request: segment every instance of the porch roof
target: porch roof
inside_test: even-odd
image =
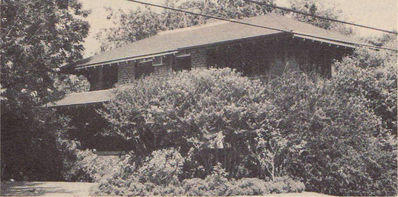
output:
[[[172,53],[181,50],[214,44],[227,42],[249,38],[262,37],[281,34],[286,34],[299,37],[306,33],[317,38],[307,37],[306,39],[314,40],[347,47],[353,47],[359,43],[352,38],[342,34],[317,27],[310,24],[298,21],[294,19],[276,14],[268,14],[259,16],[242,19],[242,22],[274,28],[284,30],[280,31],[255,27],[241,24],[223,21],[169,31],[161,32],[154,36],[128,44],[124,46],[107,51],[82,60],[76,63],[74,67],[77,68],[107,64],[135,59],[139,59],[140,57],[162,55]]]
[[[56,101],[52,103],[48,103],[45,107],[57,107],[75,105],[91,104],[98,103],[106,102],[111,100],[115,95],[114,93],[115,89],[105,89],[107,90],[102,90],[85,92],[77,93],[73,93],[66,95],[63,99]]]

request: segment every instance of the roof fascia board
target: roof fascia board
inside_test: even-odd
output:
[[[309,40],[313,42],[316,42],[320,44],[326,44],[330,46],[334,45],[333,46],[338,48],[340,48],[338,47],[353,49],[358,48],[355,45],[351,44],[337,43],[339,42],[333,41],[322,39],[318,39],[310,38],[302,36],[294,36],[294,38],[298,39]]]
[[[356,48],[359,44],[352,42],[352,43],[344,41],[333,39],[321,37],[315,36],[308,36],[294,33],[293,38],[297,37],[298,38],[306,39],[320,42],[324,42],[329,44],[333,44],[339,46],[347,47],[352,48]]]
[[[257,36],[238,39],[224,41],[201,45],[190,46],[176,49],[177,50],[173,50],[159,53],[143,55],[131,57],[112,60],[81,66],[74,68],[77,70],[85,69],[87,68],[101,66],[113,64],[128,61],[132,61],[141,59],[148,58],[165,55],[176,53],[177,53],[182,50],[193,49],[197,48],[210,47],[217,45],[232,43],[238,41],[244,41],[254,39],[265,38],[266,40],[268,36],[270,40],[275,39],[275,37],[288,36],[292,36],[292,34],[290,33],[283,32],[279,32],[277,33]]]
[[[50,104],[46,106],[42,106],[42,107],[51,108],[64,108],[77,107],[75,108],[80,107],[87,107],[89,106],[101,104],[110,102],[110,100],[106,100],[104,101],[90,102],[84,103],[80,103],[64,104],[58,104],[60,105],[54,104]]]
[[[123,62],[141,60],[139,59],[152,58],[158,56],[162,56],[172,54],[174,54],[178,52],[178,50],[173,50],[171,51],[162,52],[158,53],[150,54],[136,56],[124,58],[111,60],[97,63],[80,66],[75,68],[77,70],[85,69],[87,68],[101,66],[115,64]]]

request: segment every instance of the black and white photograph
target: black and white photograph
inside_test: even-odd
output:
[[[398,196],[397,140],[398,0],[1,0],[0,9],[0,46],[1,172],[0,196],[269,196],[273,197],[382,196]]]

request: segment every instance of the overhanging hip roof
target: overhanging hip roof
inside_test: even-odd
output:
[[[192,48],[202,46],[254,37],[275,35],[290,32],[292,36],[303,36],[303,34],[311,35],[305,38],[318,41],[327,41],[333,44],[348,47],[354,47],[357,41],[350,37],[336,32],[320,28],[307,23],[297,21],[297,20],[276,14],[268,14],[249,18],[241,19],[242,22],[284,30],[280,31],[256,27],[229,22],[220,22],[163,32],[151,37],[128,44],[122,47],[116,48],[85,59],[76,64],[75,68],[101,65],[121,61],[127,61],[133,59],[138,59],[142,57],[147,56],[178,51],[182,49]]]

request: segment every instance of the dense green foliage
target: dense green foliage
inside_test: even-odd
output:
[[[194,70],[189,72],[185,71],[165,78],[154,76],[139,80],[117,93],[117,99],[106,105],[106,109],[102,113],[103,117],[110,123],[107,132],[122,136],[133,144],[134,154],[145,156],[156,150],[171,147],[180,149],[181,154],[189,160],[184,167],[184,177],[205,177],[210,173],[214,165],[220,162],[232,178],[260,176],[264,178],[283,175],[283,169],[279,166],[285,163],[281,154],[300,148],[300,143],[293,147],[288,147],[282,140],[291,134],[287,133],[285,137],[276,128],[280,120],[274,118],[276,108],[267,101],[261,82],[242,77],[229,69],[211,69],[209,70]]]
[[[302,152],[289,159],[289,174],[295,177],[301,177],[308,190],[337,195],[391,195],[396,193],[396,140],[383,126],[382,119],[366,106],[363,98],[339,90],[339,80],[338,76],[330,81],[322,81],[315,83],[306,76],[300,75],[294,75],[293,77],[285,76],[268,84],[272,102],[281,107],[277,111],[281,117],[280,129],[297,134],[296,140],[306,143]],[[337,73],[343,75],[347,73]],[[387,181],[383,183],[379,181]]]
[[[324,79],[303,73],[288,73],[264,83],[243,77],[228,68],[186,71],[165,76],[149,76],[119,90],[116,99],[107,105],[101,114],[109,123],[106,133],[122,136],[133,145],[131,164],[135,167],[124,171],[102,183],[102,192],[116,194],[114,191],[146,192],[146,187],[155,188],[160,185],[173,185],[170,190],[158,192],[162,194],[191,194],[216,195],[228,190],[228,184],[238,184],[232,180],[245,182],[250,178],[275,181],[284,176],[290,176],[303,182],[308,190],[337,195],[393,195],[397,193],[397,160],[397,141],[393,131],[396,127],[396,85],[397,81],[394,63],[396,59],[396,54],[360,49],[353,55],[335,63],[336,72],[331,79]],[[154,169],[166,169],[167,162],[174,162],[174,169],[165,173],[162,180],[171,180],[164,183],[144,179],[129,181],[134,177],[145,177],[151,174],[163,174]],[[222,169],[224,179],[229,181],[216,189],[206,189],[210,177],[215,175],[214,169]],[[144,160],[152,154],[167,154],[170,147],[174,156],[161,156],[151,157],[157,161]],[[187,186],[197,184],[202,186],[191,191]],[[174,186],[180,180],[184,189]],[[142,169],[148,170],[150,174],[142,174]],[[162,162],[163,157],[168,158],[166,163]],[[163,165],[155,168],[150,165]],[[185,159],[182,165],[181,156]],[[240,194],[248,194],[246,190]],[[118,189],[114,188],[123,185]]]
[[[330,80],[320,79],[313,80],[302,74],[296,75],[288,74],[267,84],[270,102],[279,107],[277,111],[280,115],[282,121],[280,129],[299,134],[297,139],[303,140],[306,145],[304,151],[288,160],[292,165],[288,173],[296,177],[301,177],[308,190],[337,195],[393,195],[397,193],[397,159],[396,117],[397,95],[397,80],[396,69],[397,57],[396,53],[387,51],[377,51],[366,49],[357,49],[353,55],[335,63],[336,71]],[[385,42],[385,46],[396,47],[396,39],[392,38]]]
[[[83,149],[81,145],[78,141],[70,140],[64,137],[58,137],[57,140],[58,149],[59,149],[62,155],[61,157],[62,161],[62,179],[66,181],[89,182],[98,182],[102,180],[115,173],[121,165],[119,165],[120,159],[118,156],[108,157],[110,156],[99,156],[91,150],[81,150]]]
[[[172,148],[155,151],[151,155],[146,157],[140,165],[137,159],[129,156],[122,161],[119,170],[111,177],[102,180],[99,187],[99,194],[118,195],[131,195],[135,196],[150,195],[179,195],[202,196],[248,195],[262,195],[274,193],[299,192],[304,191],[304,184],[285,177],[276,178],[274,181],[266,181],[256,178],[245,178],[237,180],[226,178],[226,173],[223,169],[220,164],[213,167],[211,174],[202,179],[198,178],[190,178],[180,181],[178,176],[183,174],[183,165],[186,161],[177,150]]]
[[[393,52],[383,51],[377,52],[365,49],[358,49],[352,56],[344,58],[341,62],[336,63],[337,73],[335,80],[336,86],[342,93],[346,93],[352,96],[363,97],[363,103],[377,115],[382,119],[383,126],[391,131],[392,134],[396,134],[397,128],[397,55]],[[396,43],[396,39],[390,41],[384,44],[392,48],[397,48]]]
[[[338,20],[342,20],[341,18],[342,14],[342,10],[337,9],[336,6],[331,3],[326,6],[322,1],[310,0],[290,0],[290,8],[294,10],[313,15],[321,16],[326,18]],[[325,29],[338,31],[344,34],[352,34],[353,30],[341,23],[337,23],[329,20],[326,20],[311,16],[307,16],[302,14],[296,13],[286,13],[291,15],[298,20],[304,22],[320,27]]]
[[[1,167],[2,179],[32,180],[30,179],[51,180],[60,179],[60,171],[62,167],[60,155],[56,148],[56,138],[55,134],[67,126],[67,119],[57,118],[53,111],[39,106],[61,97],[64,92],[55,87],[55,82],[70,84],[71,80],[66,76],[58,73],[60,65],[79,59],[83,49],[82,42],[88,33],[88,23],[81,19],[89,13],[82,10],[80,4],[76,1],[36,0],[32,1],[26,0],[13,1],[7,0],[1,3],[1,45],[0,49],[1,63]]]

